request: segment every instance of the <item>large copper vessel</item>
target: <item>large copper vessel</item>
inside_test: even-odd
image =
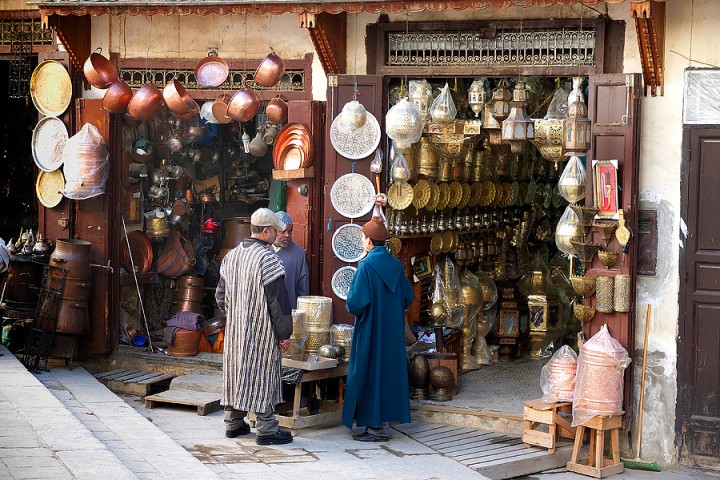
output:
[[[49,263],[52,266],[68,269],[62,301],[58,315],[56,331],[60,333],[71,334],[84,334],[88,332],[89,328],[88,302],[91,288],[90,269],[91,243],[86,241],[75,239],[58,239]]]
[[[5,302],[7,307],[11,309],[26,310],[34,310],[36,306],[40,284],[42,279],[43,267],[40,263],[33,262],[30,256],[12,256],[9,262],[7,280],[5,288]]]
[[[284,61],[272,49],[271,53],[266,56],[257,68],[254,74],[254,80],[256,84],[265,87],[272,87],[277,84],[282,77],[285,71]]]
[[[250,228],[250,217],[233,217],[223,221],[222,228],[222,240],[219,252],[219,259],[222,260],[227,253],[241,243],[245,237],[249,237],[251,235]]]
[[[189,275],[178,277],[174,298],[173,305],[171,309],[171,314],[175,314],[182,311],[188,311],[200,314],[204,313],[202,301],[203,297],[204,281],[202,278]]]

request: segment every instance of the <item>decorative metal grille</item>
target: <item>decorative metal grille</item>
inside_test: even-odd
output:
[[[27,97],[29,93],[29,87],[32,71],[32,51],[31,34],[26,31],[17,31],[13,36],[13,40],[11,44],[11,59],[9,64],[8,81],[8,97],[12,99],[22,99]]]
[[[128,68],[120,70],[120,76],[130,87],[139,88],[150,79],[158,85],[163,85],[175,77],[186,89],[197,90],[208,89],[197,83],[193,69],[155,68]],[[236,90],[246,87],[251,87],[258,90],[281,91],[292,91],[303,92],[305,88],[305,70],[286,70],[279,83],[270,88],[255,86],[253,79],[254,71],[231,70],[227,81],[218,87],[219,90]]]
[[[52,29],[43,27],[40,19],[0,19],[0,46],[11,46],[19,34],[29,35],[31,38],[30,43],[33,45],[52,45],[53,41],[53,36]]]
[[[596,33],[593,27],[585,29],[546,29],[534,31],[499,30],[493,39],[484,38],[480,33],[466,32],[457,32],[389,33],[388,42],[387,66],[466,66],[470,65],[491,66],[512,66],[535,67],[560,66],[593,66],[596,43]]]

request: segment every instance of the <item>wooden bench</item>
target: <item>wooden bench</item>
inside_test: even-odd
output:
[[[567,470],[596,478],[603,478],[623,472],[625,467],[620,458],[619,447],[619,430],[622,425],[622,415],[594,416],[590,421],[577,427],[577,433],[571,458],[567,465]],[[583,446],[585,430],[589,432],[589,457],[582,459],[578,459]],[[610,441],[611,451],[608,458],[605,454],[605,432],[610,432],[611,442]]]
[[[524,430],[522,438],[526,447],[533,445],[548,448],[549,453],[555,453],[558,437],[572,439],[576,439],[576,429],[571,426],[571,420],[560,414],[570,414],[572,409],[572,402],[559,402],[549,403],[540,398],[524,402]]]

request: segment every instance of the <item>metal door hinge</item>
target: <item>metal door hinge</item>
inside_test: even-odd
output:
[[[328,86],[332,88],[338,87],[339,81],[339,80],[337,75],[328,75],[327,79],[328,81]]]

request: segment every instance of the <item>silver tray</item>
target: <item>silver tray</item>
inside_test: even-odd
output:
[[[331,282],[332,289],[336,296],[337,296],[343,300],[346,300],[357,269],[352,266],[344,266],[337,270],[333,275]]]
[[[348,173],[338,178],[334,183],[330,191],[331,202],[334,208],[337,212],[345,217],[355,219],[363,216],[371,211],[374,205],[376,193],[375,188],[371,180],[361,174],[355,173]]]
[[[330,137],[331,143],[337,152],[345,158],[353,160],[363,159],[374,153],[379,144],[381,136],[381,132],[379,124],[376,118],[369,112],[367,112],[367,119],[364,125],[351,133],[343,133],[339,127],[341,115],[339,115],[334,119],[330,129]]]
[[[332,248],[334,253],[337,258],[345,262],[350,263],[356,262],[365,257],[367,253],[364,249],[362,243],[362,227],[357,224],[346,224],[339,227],[334,233],[332,239]]]
[[[58,169],[64,162],[63,150],[68,138],[68,132],[64,123],[57,117],[48,116],[39,121],[32,134],[31,146],[33,158],[39,169],[45,172],[51,172]]]

